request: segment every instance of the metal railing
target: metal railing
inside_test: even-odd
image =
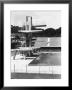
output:
[[[25,65],[25,62],[23,61],[15,61],[17,60],[11,62],[11,72],[18,73],[39,73],[42,74],[40,73],[45,74],[61,74],[61,66],[33,66]]]

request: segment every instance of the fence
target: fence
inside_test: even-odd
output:
[[[13,60],[11,63],[11,72],[20,73],[36,73],[49,74],[61,74],[61,66],[28,66],[26,63],[26,61],[25,63],[23,59],[22,61],[20,60],[21,61]]]

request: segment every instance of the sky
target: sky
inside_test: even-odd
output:
[[[41,10],[36,10],[38,11],[34,10],[27,10],[21,11],[17,10],[19,11],[11,11],[10,15],[11,19],[10,17],[11,23],[11,25],[22,26],[25,24],[26,16],[32,16],[32,24],[35,25],[41,25],[42,24],[47,25],[47,26],[43,28],[52,28],[56,29],[60,27],[61,27],[61,11],[59,10],[43,10],[45,11]]]

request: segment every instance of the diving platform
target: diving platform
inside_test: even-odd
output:
[[[18,32],[25,33],[34,33],[44,31],[42,30],[21,30]]]

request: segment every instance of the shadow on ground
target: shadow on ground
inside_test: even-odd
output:
[[[11,73],[11,79],[61,79],[61,75],[59,74],[39,74],[33,73],[35,74],[29,73]]]

